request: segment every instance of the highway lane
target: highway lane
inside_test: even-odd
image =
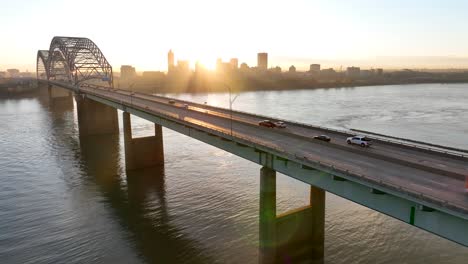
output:
[[[373,155],[386,157],[406,163],[412,163],[419,167],[426,167],[429,172],[435,172],[461,178],[468,176],[468,158],[453,158],[435,151],[422,151],[418,149],[392,143],[381,141],[375,141],[373,145],[369,148],[365,148],[355,145],[350,145],[346,143],[346,138],[353,135],[351,134],[344,135],[331,130],[325,131],[319,128],[309,127],[305,127],[286,121],[287,127],[282,129],[285,132],[291,133],[312,139],[316,135],[326,134],[332,138],[331,144],[335,144],[343,148],[349,148],[360,152],[364,151],[369,155]],[[202,112],[208,114],[227,118],[231,118],[231,112],[227,109],[218,108],[187,102],[191,110]],[[246,122],[255,125],[264,118],[236,111],[232,111],[232,118],[238,121]],[[133,97],[138,98],[143,98],[168,104],[169,99],[164,97],[148,95],[149,94],[134,93]],[[182,106],[186,102],[174,98],[175,106]],[[129,91],[118,90],[119,93],[130,95]]]
[[[234,136],[239,136],[251,139],[258,144],[281,149],[290,154],[307,157],[312,160],[335,165],[335,167],[364,175],[377,181],[382,180],[405,188],[417,193],[421,193],[426,196],[448,201],[464,212],[468,214],[468,196],[464,190],[462,180],[457,179],[388,161],[383,160],[356,152],[352,148],[346,149],[338,148],[311,140],[307,140],[292,133],[281,133],[276,129],[269,129],[233,119],[233,125]],[[150,112],[166,114],[189,123],[199,124],[223,131],[229,135],[231,122],[227,116],[209,115],[200,111],[194,111],[191,107],[187,109],[158,100],[153,100],[145,96],[131,96],[127,93],[88,89],[90,93],[95,92],[104,98],[118,102],[123,102],[128,105],[133,104]]]

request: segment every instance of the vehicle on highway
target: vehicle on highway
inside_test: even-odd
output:
[[[315,136],[312,138],[319,140],[327,142],[330,142],[331,140],[332,139],[328,136],[324,135],[318,135],[320,136]]]
[[[280,121],[276,121],[275,123],[274,121],[275,126],[279,128],[286,128],[286,124],[284,122]]]
[[[346,141],[349,144],[354,144],[359,145],[362,147],[368,147],[373,144],[372,143],[370,139],[364,136],[355,136],[351,137],[348,137]]]
[[[175,104],[175,101],[171,99],[172,100],[169,100],[170,105],[171,104]]]
[[[259,124],[257,125],[261,126],[274,128],[276,126],[275,123],[269,120],[263,120],[257,123]]]
[[[183,106],[181,107],[188,109],[189,107],[189,105],[187,104],[183,104]]]

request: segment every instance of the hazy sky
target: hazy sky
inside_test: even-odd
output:
[[[99,46],[111,64],[117,69],[123,64],[132,64],[139,70],[166,70],[166,52],[172,47],[177,59],[199,60],[210,67],[218,56],[227,61],[230,57],[238,57],[240,62],[246,62],[253,67],[256,63],[256,52],[268,51],[270,65],[288,66],[293,63],[300,68],[310,63],[317,62],[332,66],[352,64],[363,66],[414,67],[468,67],[468,17],[468,0],[353,0],[263,1],[247,0],[214,1],[202,0],[190,1],[172,0],[168,1],[150,0],[113,1],[101,0],[0,0],[0,71],[13,67],[35,71],[36,50],[49,48],[52,37],[56,35],[89,37]]]

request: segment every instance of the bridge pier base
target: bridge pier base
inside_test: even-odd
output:
[[[123,115],[124,140],[125,150],[125,157],[126,169],[127,171],[152,167],[164,165],[164,151],[163,144],[162,127],[155,123],[155,135],[153,136],[138,138],[132,138],[131,119],[129,112],[124,112]]]
[[[295,263],[299,262],[312,263],[324,263],[324,230],[325,208],[325,191],[321,189],[311,186],[310,195],[310,205],[276,216],[276,172],[268,167],[262,167],[260,175],[260,218],[259,234],[260,250],[259,255],[261,264],[270,263]]]
[[[52,85],[48,84],[42,85],[38,84],[38,96],[41,102],[44,106],[51,107],[54,109],[67,110],[73,110],[73,97],[72,92],[62,88],[56,87]]]
[[[105,134],[118,134],[119,132],[117,109],[103,104],[87,98],[80,94],[76,94],[75,98],[77,105],[78,120],[79,128],[79,132],[80,136],[100,135]]]

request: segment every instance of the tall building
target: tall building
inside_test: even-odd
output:
[[[171,49],[170,51],[169,49],[168,56],[168,72],[172,71],[174,67],[174,54]]]
[[[333,79],[338,77],[337,73],[333,68],[330,68],[326,69],[322,69],[320,72],[320,77],[322,78],[326,78]]]
[[[195,70],[194,68],[195,73],[200,73],[204,71],[205,70],[202,64],[198,61],[196,61],[195,64]]]
[[[373,76],[373,74],[372,70],[361,70],[360,73],[360,77],[368,78],[372,76]]]
[[[248,71],[249,70],[249,66],[245,63],[242,63],[240,66],[240,70],[243,71]]]
[[[217,58],[216,63],[216,70],[217,72],[221,72],[223,63],[221,58]]]
[[[160,80],[164,78],[165,76],[164,72],[158,71],[144,71],[142,74],[142,78],[148,80]]]
[[[238,69],[238,59],[236,58],[231,58],[230,60],[230,64],[233,69]]]
[[[258,53],[257,60],[257,66],[259,70],[264,70],[266,71],[268,67],[268,53]]]
[[[308,70],[312,73],[319,73],[321,69],[321,65],[319,64],[310,64],[310,70]]]
[[[281,67],[277,66],[273,68],[271,68],[271,72],[277,73],[281,73],[282,71]]]
[[[122,65],[120,69],[120,72],[121,76],[120,76],[122,80],[127,80],[132,79],[136,77],[136,72],[135,68],[130,65]]]
[[[21,72],[17,69],[7,69],[7,71],[10,77],[18,77],[20,73]]]
[[[230,62],[223,62],[221,58],[218,58],[216,62],[216,71],[219,73],[228,73],[234,69],[235,68],[237,68],[237,59],[231,59]]]
[[[187,60],[178,60],[177,64],[178,72],[181,73],[189,73],[190,71],[189,61]]]
[[[356,78],[360,77],[361,72],[360,67],[356,67],[352,66],[354,67],[348,67],[346,72],[347,76],[352,78]]]

